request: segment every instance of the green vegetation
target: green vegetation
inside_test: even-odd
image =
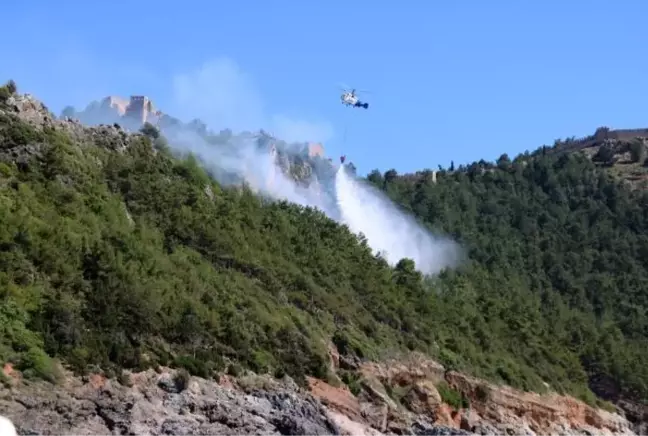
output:
[[[440,355],[445,363],[529,389],[542,390],[541,379],[560,391],[567,390],[590,402],[595,400],[584,388],[588,384],[601,395],[610,396],[602,388],[607,382],[616,385],[624,395],[645,401],[648,393],[648,370],[644,364],[648,356],[648,194],[644,191],[632,191],[581,154],[544,155],[538,152],[534,157],[522,155],[512,161],[504,156],[494,164],[479,162],[452,172],[441,170],[434,184],[431,171],[400,176],[393,170],[381,174],[375,170],[367,178],[384,192],[429,225],[453,235],[468,248],[471,264],[459,271],[445,271],[434,283],[436,303],[445,310],[433,309],[436,317],[434,335],[441,349]]]
[[[358,395],[362,389],[360,381],[360,375],[354,372],[345,370],[340,370],[340,377],[342,381],[346,384],[350,392],[354,395]]]
[[[0,88],[0,103],[5,103],[7,99],[17,92],[17,87],[14,81],[12,80],[11,80],[1,87]]]
[[[648,317],[648,195],[629,191],[581,155],[500,158],[496,164],[477,163],[453,172],[441,171],[435,184],[430,171],[401,177],[394,171],[372,173],[368,179],[428,224],[456,236],[469,250],[471,262],[459,271],[445,271],[437,278],[424,280],[407,258],[392,268],[373,254],[365,241],[317,211],[281,202],[268,204],[245,189],[225,189],[210,179],[193,158],[176,160],[152,130],[133,139],[124,152],[101,147],[112,139],[92,135],[82,147],[61,130],[37,130],[9,114],[0,115],[0,359],[55,381],[53,357],[82,372],[94,365],[113,373],[165,364],[182,368],[189,374],[208,376],[219,370],[241,375],[243,368],[275,374],[288,374],[303,382],[305,374],[327,379],[327,340],[336,344],[340,353],[373,360],[399,351],[420,350],[440,359],[447,366],[526,389],[543,390],[545,381],[558,391],[569,391],[594,404],[588,384],[598,391],[599,381],[611,380],[627,395],[641,399],[648,397]],[[348,373],[341,378],[356,391],[359,379]]]
[[[459,409],[469,408],[470,406],[469,400],[462,393],[451,387],[444,380],[437,385],[437,389],[443,402],[458,410]]]
[[[191,377],[190,373],[186,369],[182,368],[174,375],[174,382],[176,389],[180,392],[186,390],[188,387]]]

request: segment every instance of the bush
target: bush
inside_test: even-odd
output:
[[[3,371],[0,371],[0,386],[1,384],[4,388],[9,389],[11,386],[11,381],[10,377],[6,375]]]
[[[455,409],[459,409],[471,407],[469,401],[462,392],[457,391],[451,387],[444,380],[436,387],[441,397],[442,401]]]
[[[56,362],[51,358],[42,350],[38,348],[31,348],[22,358],[17,368],[21,370],[26,378],[41,378],[53,383],[57,383],[61,381],[63,377],[62,373]]]
[[[629,146],[632,162],[639,162],[643,163],[646,158],[646,147],[644,144],[643,140],[633,140]]]
[[[191,378],[191,374],[183,368],[176,372],[174,379],[174,383],[177,390],[181,392],[187,389]]]
[[[352,394],[356,396],[359,395],[362,389],[360,381],[360,376],[356,373],[352,371],[341,370],[339,373],[340,378],[347,386]]]
[[[189,374],[199,377],[204,378],[208,378],[212,377],[213,373],[216,368],[216,364],[214,362],[207,360],[201,360],[188,355],[184,355],[182,356],[178,356],[174,361],[174,366],[182,368],[188,371]]]
[[[490,399],[491,392],[490,387],[484,384],[480,384],[475,388],[475,393],[477,400],[483,403],[488,402]]]
[[[646,147],[642,139],[631,141],[630,146],[630,159],[634,162],[639,162],[643,163],[646,158]]]
[[[611,146],[606,144],[601,146],[592,159],[597,162],[604,163],[602,164],[608,165],[612,164],[614,161],[616,153],[615,149]]]
[[[16,93],[17,93],[17,86],[15,82],[15,81],[10,79],[5,85],[4,85],[8,92],[12,95]]]
[[[9,80],[4,86],[0,87],[0,102],[4,103],[10,97],[17,92],[17,87],[14,81],[13,80]]]
[[[240,377],[243,373],[243,369],[240,364],[234,362],[229,365],[227,370],[227,374],[233,377]]]
[[[118,382],[122,385],[126,387],[132,387],[133,385],[131,375],[123,371],[119,374],[118,378]]]
[[[160,137],[160,133],[159,129],[155,126],[148,122],[147,122],[141,127],[140,132],[146,136],[147,136],[152,140],[158,139]]]

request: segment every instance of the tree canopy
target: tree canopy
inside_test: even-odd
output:
[[[566,383],[589,384],[600,396],[615,399],[621,394],[644,401],[648,392],[648,371],[643,363],[648,357],[648,256],[648,195],[645,191],[628,189],[626,183],[598,168],[583,154],[544,155],[537,152],[533,158],[519,156],[512,162],[505,154],[495,163],[475,163],[456,171],[439,171],[436,184],[423,173],[399,176],[394,170],[370,173],[368,180],[428,224],[453,235],[468,248],[471,265],[461,270],[444,273],[438,282],[445,300],[450,293],[458,300],[453,317],[466,319],[456,329],[462,333],[444,341],[445,347],[464,362],[476,362],[489,373],[514,384],[526,385],[539,377],[553,385]]]

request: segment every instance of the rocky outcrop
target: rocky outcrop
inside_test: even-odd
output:
[[[422,434],[424,428],[444,429],[453,434],[610,434],[627,435],[638,433],[642,429],[621,415],[592,407],[574,398],[551,393],[544,395],[519,391],[506,386],[499,386],[453,371],[446,371],[442,365],[421,355],[414,354],[406,358],[379,363],[369,362],[360,365],[358,382],[363,388],[357,396],[353,396],[346,387],[335,387],[319,380],[309,380],[311,392],[332,410],[349,418],[357,425],[375,429],[385,433],[408,434]],[[452,395],[458,404],[449,404]]]
[[[427,435],[470,434],[465,431],[435,424],[425,418],[408,420],[389,415],[390,427],[379,430],[367,418],[367,403],[362,403],[346,390],[342,401],[331,392],[337,389],[321,381],[310,379],[311,393],[300,388],[288,377],[281,380],[250,374],[237,379],[223,375],[216,381],[192,377],[183,371],[164,368],[136,373],[125,373],[117,380],[94,374],[80,378],[68,374],[59,385],[55,386],[43,381],[26,381],[12,368],[4,367],[6,387],[0,393],[0,414],[13,422],[19,434],[28,435],[71,434],[81,435],[104,434],[254,434],[313,435],[332,434],[377,436],[386,433]],[[325,401],[330,396],[333,402]]]
[[[81,145],[90,143],[116,151],[124,151],[137,135],[130,134],[118,124],[87,126],[75,119],[66,117],[60,119],[54,116],[44,104],[29,94],[15,94],[7,99],[4,109],[0,108],[0,114],[12,115],[25,122],[39,129],[47,128],[53,131],[63,131],[70,136],[74,142]],[[42,144],[34,143],[27,146],[14,148],[8,151],[15,153],[37,154]],[[14,160],[20,160],[13,156]]]
[[[20,383],[12,389],[4,389],[0,395],[0,414],[10,418],[20,434],[75,434],[80,435],[103,434],[256,434],[339,434],[338,426],[318,401],[288,381],[277,382],[261,378],[245,378],[232,382],[224,378],[221,383],[187,376],[183,373],[168,369],[130,374],[127,381],[120,382],[95,375],[82,379],[68,376],[64,384],[55,388],[44,382]]]

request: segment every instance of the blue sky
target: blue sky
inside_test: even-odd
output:
[[[484,159],[494,160],[503,152],[513,155],[565,136],[584,136],[602,124],[615,128],[648,126],[648,69],[646,21],[648,4],[645,0],[604,1],[598,0],[548,0],[527,3],[519,0],[425,1],[251,1],[79,1],[9,0],[2,8],[13,17],[2,22],[4,62],[0,62],[0,79],[15,78],[22,91],[37,95],[57,114],[67,103],[82,108],[92,100],[108,95],[147,94],[164,111],[185,119],[200,117],[214,127],[267,128],[274,133],[301,139],[323,140],[329,156],[345,153],[363,174],[374,168],[404,172]],[[369,91],[370,110],[350,109],[339,104],[339,82]]]

